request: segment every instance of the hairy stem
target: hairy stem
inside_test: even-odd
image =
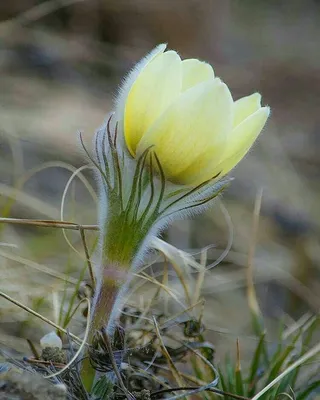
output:
[[[112,336],[114,331],[115,322],[121,311],[121,303],[117,308],[117,303],[119,300],[120,292],[129,280],[129,274],[128,267],[124,267],[117,265],[108,265],[103,267],[102,276],[102,283],[97,286],[95,295],[93,301],[93,309],[88,340],[91,346],[97,332],[104,330],[108,335]],[[94,383],[95,371],[92,365],[91,366],[88,351],[84,359],[81,370],[82,381],[87,391],[90,392]]]
[[[101,330],[101,328],[106,328],[108,335],[112,334],[114,321],[118,316],[121,310],[119,306],[117,310],[116,304],[119,299],[119,292],[126,284],[129,279],[129,274],[128,267],[116,265],[108,266],[103,268],[103,272],[102,283],[95,296],[93,306],[94,307],[92,320],[90,330],[90,334],[94,334],[97,330]]]

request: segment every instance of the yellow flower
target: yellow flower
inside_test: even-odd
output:
[[[187,59],[182,61],[175,51],[165,51],[166,45],[160,45],[136,66],[128,77],[124,84],[117,103],[116,116],[122,127],[127,148],[133,157],[141,155],[145,149],[152,146],[160,161],[167,179],[178,184],[194,185],[199,184],[219,174],[219,178],[226,174],[245,156],[264,126],[269,115],[269,107],[260,107],[261,96],[257,93],[234,102],[228,88],[219,78],[215,78],[213,68],[208,64],[195,59]]]

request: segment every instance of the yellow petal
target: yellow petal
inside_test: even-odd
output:
[[[261,96],[259,93],[255,93],[251,95],[250,96],[244,97],[238,100],[234,103],[234,113],[235,111],[233,127],[234,126],[235,127],[238,125],[248,117],[255,112],[261,107]]]
[[[222,171],[221,176],[226,174],[238,164],[240,160],[244,157],[251,147],[263,128],[267,120],[270,113],[269,107],[262,107],[257,111],[245,120],[233,130],[232,134],[228,140],[227,147],[224,153],[223,161],[221,163],[217,168]]]
[[[137,146],[141,138],[144,134],[154,122],[168,107],[179,96],[181,89],[181,60],[177,53],[173,51],[169,51],[155,57],[141,72],[132,86],[127,98],[125,107],[124,126],[124,133],[127,146],[132,155],[135,155]]]
[[[177,100],[161,117],[142,138],[139,144],[137,153],[139,154],[153,144],[154,150],[159,158],[163,169],[168,179],[176,183],[187,184],[202,183],[197,180],[202,169],[206,167],[211,160],[216,158],[218,163],[220,159],[222,150],[225,146],[226,133],[231,129],[233,117],[233,101],[228,88],[218,79],[201,83],[183,93]]]
[[[137,63],[124,80],[119,90],[119,93],[116,99],[115,110],[115,120],[119,122],[119,124],[123,124],[123,119],[125,107],[126,100],[129,92],[134,82],[138,76],[149,63],[156,57],[164,52],[166,48],[166,44],[161,44],[156,47],[141,60]]]
[[[214,79],[214,72],[212,68],[209,64],[200,61],[196,59],[187,59],[182,61],[182,92],[192,87],[201,82],[207,81],[213,79]]]

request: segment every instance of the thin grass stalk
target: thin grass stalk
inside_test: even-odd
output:
[[[312,358],[320,352],[320,343],[318,343],[301,357],[292,364],[281,373],[253,397],[251,400],[257,400],[259,399],[279,382],[286,376],[298,367],[307,361]]]
[[[260,308],[258,302],[254,284],[253,271],[254,265],[254,256],[259,225],[259,221],[263,192],[261,188],[256,197],[254,208],[253,217],[252,228],[252,232],[248,255],[248,265],[246,270],[247,286],[247,297],[252,318],[253,326],[255,332],[259,337],[264,333],[264,329],[262,316]],[[266,361],[267,363],[267,357],[265,353]]]
[[[36,312],[32,309],[26,306],[18,301],[14,299],[10,296],[1,291],[0,292],[0,296],[16,305],[17,306],[47,323],[57,329],[57,330],[69,335],[71,338],[79,344],[82,344],[83,341],[79,338],[57,324],[47,318]]]

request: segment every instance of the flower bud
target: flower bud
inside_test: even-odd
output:
[[[116,119],[124,136],[127,149],[135,159],[150,147],[157,154],[167,179],[173,183],[187,185],[197,185],[215,176],[219,179],[235,167],[248,151],[262,130],[270,113],[269,107],[261,107],[261,96],[257,93],[234,102],[229,89],[220,79],[215,77],[212,67],[207,63],[194,59],[181,60],[175,51],[165,51],[165,45],[160,45],[135,67],[129,75],[120,93],[116,111]]]

